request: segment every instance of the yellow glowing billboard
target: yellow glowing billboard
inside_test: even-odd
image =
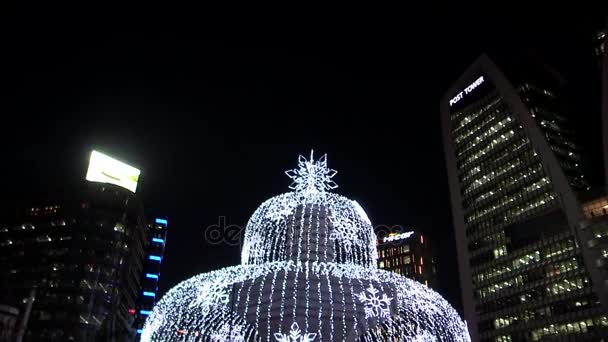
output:
[[[87,170],[86,180],[96,182],[111,183],[122,187],[135,193],[140,173],[140,170],[101,153],[96,151],[92,151],[89,161],[88,172]]]

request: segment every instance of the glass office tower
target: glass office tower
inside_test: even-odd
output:
[[[583,161],[568,124],[567,112],[559,94],[563,81],[557,73],[540,63],[517,63],[507,74],[486,56],[482,54],[454,84],[441,101],[442,130],[449,181],[465,314],[473,340],[486,341],[534,341],[566,335],[579,340],[593,340],[608,333],[605,276],[595,262],[601,258],[599,249],[588,246],[593,236],[576,194],[589,189],[583,171]]]
[[[20,333],[25,341],[60,341],[131,340],[135,338],[134,321],[128,310],[135,307],[141,288],[141,278],[143,267],[145,232],[145,219],[141,202],[133,193],[115,185],[91,182],[84,184],[81,188],[68,190],[63,193],[37,197],[17,204],[14,212],[5,214],[0,223],[0,261],[3,267],[0,271],[0,303],[13,306],[19,309],[19,324],[25,326]]]

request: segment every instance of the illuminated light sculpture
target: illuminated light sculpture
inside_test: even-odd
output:
[[[262,204],[251,217],[246,228],[242,253],[242,265],[198,275],[175,286],[159,301],[146,321],[141,341],[256,341],[277,342],[363,341],[470,341],[466,326],[457,313],[439,294],[419,283],[394,273],[377,269],[376,237],[369,219],[358,203],[328,191],[338,187],[331,179],[337,172],[328,168],[326,155],[316,162],[311,155],[310,161],[300,156],[297,169],[286,172],[293,182],[291,187],[294,191],[271,198]]]

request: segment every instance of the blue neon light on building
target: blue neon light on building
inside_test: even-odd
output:
[[[145,296],[151,297],[155,297],[155,293],[146,291],[144,291],[143,294]]]
[[[166,219],[156,218],[155,221],[156,223],[161,224],[167,225],[168,223]]]
[[[164,240],[159,238],[153,238],[152,241],[158,243],[163,243],[164,245]]]
[[[145,315],[150,315],[151,313],[151,311],[149,310],[140,310],[140,314]]]
[[[157,279],[160,277],[156,274],[146,273],[146,278]]]
[[[143,331],[143,329],[137,329],[137,334],[141,334]]]
[[[161,257],[159,256],[154,255],[150,255],[149,258],[150,260],[159,261],[159,262],[161,261]]]

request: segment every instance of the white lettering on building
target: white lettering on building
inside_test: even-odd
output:
[[[455,104],[460,101],[463,97],[465,95],[467,95],[484,82],[484,78],[485,77],[481,76],[480,77],[462,91],[457,94],[449,101],[449,105],[451,106]]]
[[[412,231],[409,232],[402,233],[400,234],[390,235],[387,237],[383,238],[383,241],[384,243],[398,240],[406,239],[415,233]]]

